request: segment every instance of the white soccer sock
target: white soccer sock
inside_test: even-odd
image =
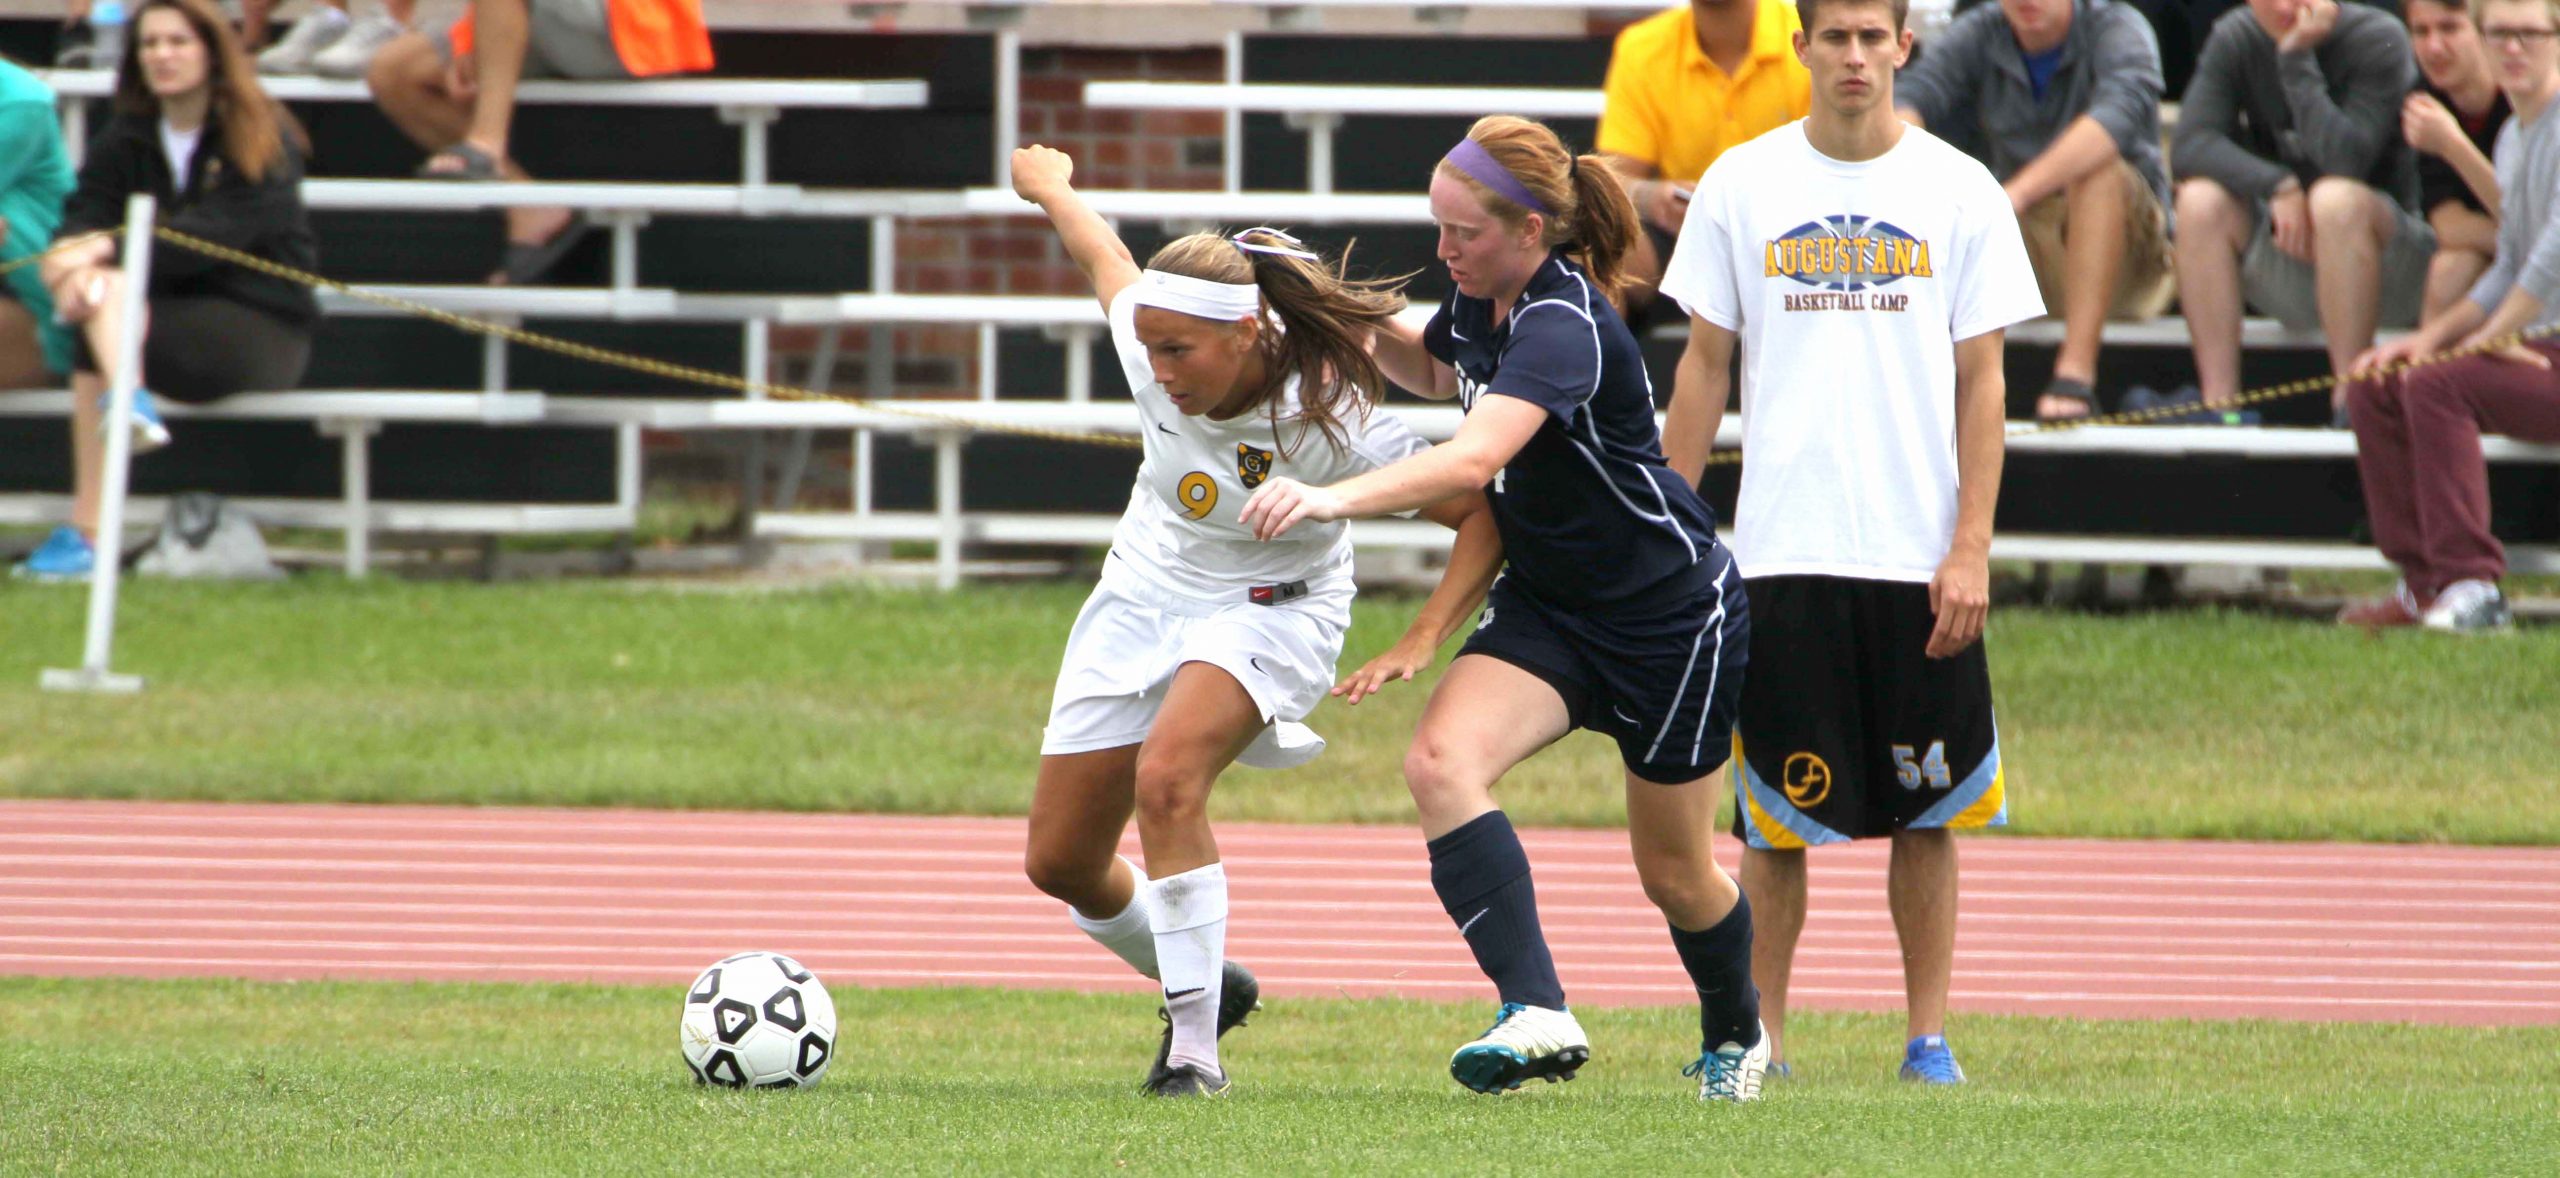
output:
[[[1150,883],[1149,890],[1155,925],[1155,949],[1173,1030],[1167,1060],[1169,1067],[1191,1062],[1218,1070],[1216,1019],[1221,998],[1224,939],[1228,906],[1227,883],[1222,863],[1212,864]]]
[[[1122,959],[1143,976],[1154,979],[1159,977],[1150,898],[1150,885],[1143,871],[1134,864],[1128,864],[1135,882],[1130,901],[1119,914],[1098,922],[1070,906],[1070,916],[1080,930]]]

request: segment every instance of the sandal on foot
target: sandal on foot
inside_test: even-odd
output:
[[[544,243],[506,242],[498,277],[492,280],[510,286],[535,285],[563,261],[570,252],[594,232],[595,226],[581,218],[573,220]]]
[[[418,178],[427,179],[465,181],[494,181],[502,178],[503,172],[500,160],[467,141],[459,141],[431,155],[414,173]],[[438,161],[447,159],[458,161],[461,167],[438,168]]]
[[[2097,409],[2093,387],[2087,382],[2057,377],[2049,382],[2040,399],[2038,420],[2049,423],[2076,420],[2093,415]],[[2041,411],[2041,401],[2047,398],[2060,399],[2077,402],[2080,408],[2077,412],[2049,415]]]

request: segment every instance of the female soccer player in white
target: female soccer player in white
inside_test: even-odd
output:
[[[1748,608],[1730,556],[1715,540],[1713,512],[1665,462],[1639,346],[1613,305],[1638,228],[1633,207],[1599,155],[1573,156],[1547,127],[1515,116],[1487,116],[1434,169],[1429,199],[1455,290],[1427,326],[1380,335],[1379,364],[1404,387],[1465,402],[1466,421],[1451,443],[1328,488],[1315,479],[1268,480],[1242,514],[1262,537],[1288,536],[1301,526],[1401,510],[1486,484],[1508,562],[1481,622],[1433,693],[1404,766],[1431,854],[1433,887],[1504,1003],[1492,1027],[1452,1055],[1452,1077],[1477,1092],[1501,1092],[1530,1078],[1567,1079],[1590,1057],[1539,926],[1526,854],[1490,789],[1513,766],[1579,727],[1609,734],[1621,747],[1633,858],[1647,895],[1662,912],[1701,1002],[1700,1097],[1724,1102],[1755,1099],[1767,1053],[1749,973],[1750,910],[1712,856],[1713,771],[1725,761],[1748,642]]]
[[[1217,1038],[1252,1010],[1259,986],[1223,956],[1228,887],[1205,810],[1212,783],[1231,762],[1282,769],[1314,758],[1323,742],[1301,723],[1327,694],[1350,618],[1352,549],[1344,526],[1314,527],[1274,542],[1258,538],[1237,519],[1250,491],[1276,477],[1339,481],[1429,448],[1377,404],[1386,384],[1366,345],[1404,306],[1400,281],[1353,282],[1277,230],[1192,234],[1165,245],[1142,271],[1114,232],[1072,189],[1069,157],[1036,144],[1012,156],[1015,191],[1043,208],[1102,303],[1139,413],[1145,455],[1099,582],[1068,636],[1030,815],[1026,872],[1037,887],[1071,905],[1077,926],[1164,987],[1168,1028],[1145,1090],[1160,1097],[1221,1093],[1228,1087]],[[1479,490],[1457,486],[1430,502],[1408,505],[1459,533],[1448,569],[1403,642],[1345,684],[1346,690],[1412,671],[1464,623],[1500,563],[1498,536]],[[1142,874],[1113,853],[1135,807],[1147,868]]]

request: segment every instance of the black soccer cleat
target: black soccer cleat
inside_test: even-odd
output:
[[[1246,968],[1233,961],[1225,961],[1222,967],[1222,993],[1216,1028],[1217,1034],[1221,1039],[1231,1029],[1245,1024],[1248,1015],[1260,1009],[1258,980]],[[1171,1034],[1169,1010],[1160,1005],[1158,1015],[1166,1023],[1145,1083],[1147,1089],[1152,1095],[1166,1076]],[[1221,1091],[1225,1082],[1221,1076]]]
[[[1194,1064],[1186,1064],[1175,1068],[1165,1069],[1150,1077],[1145,1089],[1146,1096],[1167,1098],[1186,1097],[1223,1097],[1231,1086],[1231,1081],[1223,1072]]]

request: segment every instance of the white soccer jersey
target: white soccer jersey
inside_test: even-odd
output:
[[[1660,289],[1694,314],[1741,336],[1744,467],[1733,547],[1747,577],[1806,574],[1927,582],[1951,546],[1957,513],[1954,343],[2040,315],[2044,309],[2008,196],[1981,163],[1923,130],[1906,127],[1894,148],[1868,162],[1840,162],[1814,150],[1800,121],[1729,150],[1708,170],[1695,193]]]
[[[1281,392],[1276,405],[1227,422],[1182,414],[1155,380],[1146,350],[1136,336],[1133,301],[1125,291],[1109,309],[1110,330],[1141,419],[1145,455],[1126,510],[1113,536],[1113,551],[1153,582],[1199,598],[1223,598],[1254,586],[1305,580],[1313,592],[1350,584],[1351,552],[1347,523],[1301,523],[1284,536],[1260,542],[1237,519],[1252,491],[1272,477],[1289,477],[1311,485],[1331,485],[1429,448],[1398,419],[1382,411],[1349,415],[1344,444],[1336,445],[1320,427],[1297,420],[1298,388],[1294,380]]]

